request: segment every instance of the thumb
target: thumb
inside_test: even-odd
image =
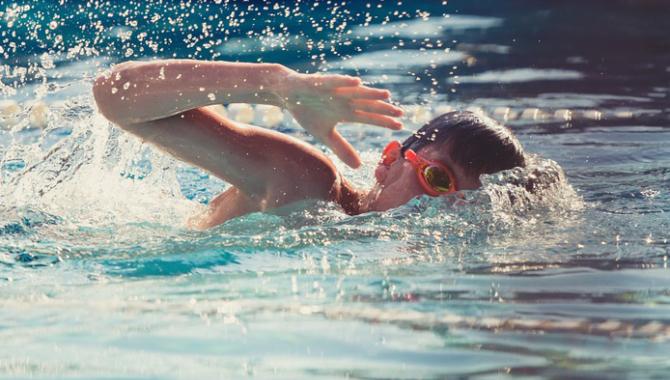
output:
[[[339,159],[352,168],[358,168],[361,164],[361,160],[355,148],[345,139],[344,139],[340,133],[333,129],[329,134],[323,137],[323,142],[336,154]]]

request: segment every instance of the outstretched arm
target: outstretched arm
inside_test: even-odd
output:
[[[201,107],[224,102],[248,102],[280,105],[288,108],[305,128],[318,138],[327,143],[352,166],[358,166],[357,155],[333,128],[339,121],[359,121],[395,128],[402,126],[390,116],[399,115],[401,110],[382,101],[390,96],[387,91],[363,87],[358,78],[336,75],[312,75],[298,74],[279,65],[170,60],[164,61],[126,63],[115,66],[110,74],[97,79],[94,86],[94,95],[101,113],[124,129],[159,147],[182,160],[206,170],[234,185],[236,190],[227,194],[240,206],[222,216],[215,223],[253,211],[277,207],[306,198],[333,199],[339,190],[338,175],[332,163],[317,149],[288,135],[248,125],[241,125]]]
[[[359,78],[340,75],[326,75],[300,74],[281,65],[183,60],[158,60],[146,62],[128,62],[115,66],[110,74],[97,78],[94,88],[95,97],[102,114],[112,121],[122,126],[152,121],[165,118],[207,105],[238,102],[276,105],[288,109],[303,128],[332,149],[337,156],[350,166],[357,167],[361,164],[357,151],[334,129],[339,122],[357,122],[399,130],[403,125],[393,118],[403,114],[400,109],[386,102],[390,95],[389,91],[363,86]]]

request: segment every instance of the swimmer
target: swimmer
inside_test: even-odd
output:
[[[205,107],[225,103],[248,103],[273,105],[287,109],[305,130],[331,149],[339,159],[355,169],[361,165],[359,153],[334,129],[339,122],[362,123],[396,130],[402,128],[401,109],[389,103],[390,93],[386,90],[364,86],[358,77],[338,75],[300,74],[281,65],[183,60],[157,60],[146,62],[127,62],[114,66],[110,73],[96,78],[93,91],[100,112],[116,125],[184,161],[207,171],[231,184],[230,188],[212,199],[206,212],[190,221],[192,228],[207,229],[244,214],[269,210],[307,199],[327,200],[338,203],[346,213],[353,215],[373,211],[384,211],[401,205],[420,195],[440,196],[481,187],[480,176],[525,165],[525,155],[520,143],[510,131],[490,119],[467,112],[450,112],[432,120],[403,142],[392,141],[384,149],[375,172],[376,182],[368,191],[355,188],[336,168],[329,158],[318,149],[298,139],[279,132],[236,122]]]

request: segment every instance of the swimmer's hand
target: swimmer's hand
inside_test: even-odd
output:
[[[302,74],[289,70],[286,79],[280,87],[280,96],[286,109],[288,109],[300,125],[316,138],[326,145],[344,162],[354,168],[360,167],[361,161],[360,156],[353,146],[334,129],[339,122],[353,122],[374,125],[395,130],[402,129],[402,123],[395,119],[403,114],[402,109],[386,102],[390,97],[390,91],[364,86],[359,78],[341,75]]]

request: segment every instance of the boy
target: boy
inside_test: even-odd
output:
[[[521,146],[511,132],[492,121],[469,113],[449,113],[435,119],[403,143],[393,142],[387,146],[375,174],[377,183],[368,192],[354,188],[336,169],[332,162],[319,150],[291,136],[254,126],[237,123],[203,107],[223,103],[250,103],[275,105],[287,109],[304,129],[326,145],[348,165],[355,168],[361,165],[357,151],[334,129],[339,122],[357,122],[395,129],[403,128],[395,118],[402,115],[401,109],[386,102],[391,95],[388,91],[364,86],[358,78],[339,75],[300,74],[281,65],[180,60],[160,60],[148,62],[128,62],[115,66],[110,74],[97,78],[93,90],[100,112],[112,122],[180,159],[210,172],[233,186],[210,201],[209,210],[193,222],[194,227],[204,229],[245,214],[272,209],[305,199],[320,199],[336,202],[349,214],[388,210],[423,194],[438,196],[481,186],[479,175],[525,165],[525,157]]]

